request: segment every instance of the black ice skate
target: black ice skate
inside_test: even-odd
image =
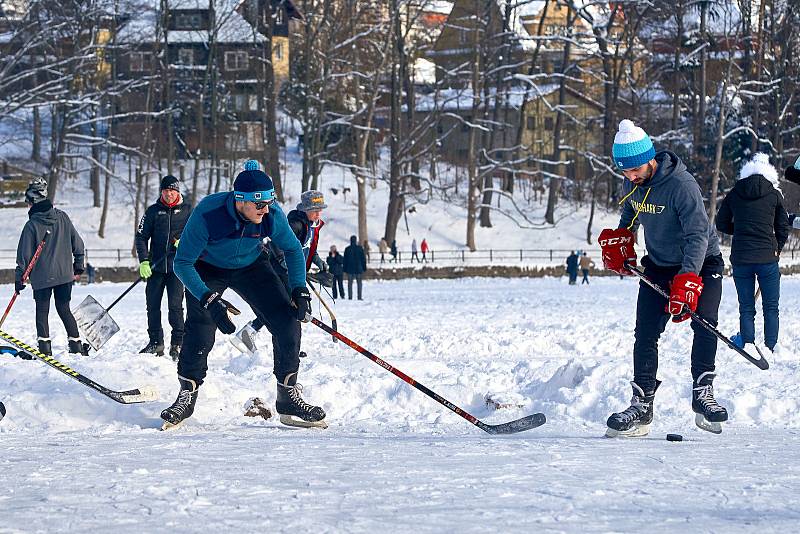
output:
[[[631,406],[619,413],[614,413],[608,418],[607,423],[608,428],[606,432],[606,437],[642,437],[648,434],[653,418],[653,404],[655,393],[661,382],[657,380],[655,388],[651,392],[645,393],[635,382],[631,381],[633,393],[631,400]]]
[[[280,416],[280,422],[288,426],[328,428],[325,419],[326,415],[324,411],[321,407],[311,405],[305,402],[301,396],[302,386],[296,383],[297,373],[292,373],[287,376],[282,384],[278,382],[276,404],[276,410]]]
[[[192,415],[198,395],[198,388],[195,381],[178,376],[181,388],[175,402],[161,413],[161,417],[164,421],[161,430],[168,430],[176,427]]]
[[[47,356],[52,356],[51,340],[48,338],[41,338],[41,337],[37,339],[38,345],[38,351],[43,354]]]
[[[80,338],[68,338],[68,350],[70,354],[80,354],[85,356],[89,356],[89,347],[88,343],[82,343]]]
[[[140,354],[144,354],[148,353],[151,354],[155,354],[159,356],[164,356],[164,346],[163,342],[157,342],[151,340],[143,349],[139,351]]]
[[[695,422],[698,427],[704,430],[717,434],[722,434],[722,429],[721,422],[725,422],[728,418],[728,414],[726,409],[717,403],[713,391],[713,381],[716,375],[711,372],[705,372],[698,377],[694,384],[693,389],[692,409],[696,413]]]

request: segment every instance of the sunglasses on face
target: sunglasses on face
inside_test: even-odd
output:
[[[261,210],[267,207],[272,205],[274,201],[272,198],[271,200],[265,201],[253,201],[254,206],[257,210]]]

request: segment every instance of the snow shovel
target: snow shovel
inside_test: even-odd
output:
[[[112,337],[120,330],[119,326],[109,314],[110,310],[136,286],[144,279],[140,276],[106,309],[89,294],[72,312],[82,335],[94,350],[98,350]],[[163,261],[163,257],[157,264]]]

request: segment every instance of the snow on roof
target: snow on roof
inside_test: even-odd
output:
[[[424,58],[419,58],[414,63],[413,70],[414,68],[414,82],[420,84],[436,84],[436,64]]]
[[[436,13],[448,15],[452,10],[453,4],[454,2],[450,0],[433,0],[426,2],[423,7],[423,11],[431,13]]]
[[[472,109],[473,91],[469,88],[456,88],[454,89],[446,89],[430,94],[417,97],[416,111],[430,112],[435,110],[444,111],[468,111]],[[522,105],[528,86],[514,86],[505,91],[503,96],[508,98],[508,104],[513,108],[518,108]],[[527,95],[529,100],[539,98],[558,90],[559,84],[542,84],[534,87]],[[487,106],[494,107],[496,99],[496,89],[492,87]],[[486,102],[485,97],[481,95],[481,103],[478,108],[483,109]]]

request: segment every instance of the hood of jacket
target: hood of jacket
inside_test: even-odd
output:
[[[657,168],[651,179],[644,183],[641,187],[657,187],[666,183],[669,179],[675,175],[687,172],[687,168],[677,155],[672,152],[667,150],[657,152],[655,159],[657,163]]]
[[[733,189],[734,193],[742,198],[748,200],[753,200],[761,198],[775,192],[775,189],[770,181],[761,174],[754,174],[738,180]]]

